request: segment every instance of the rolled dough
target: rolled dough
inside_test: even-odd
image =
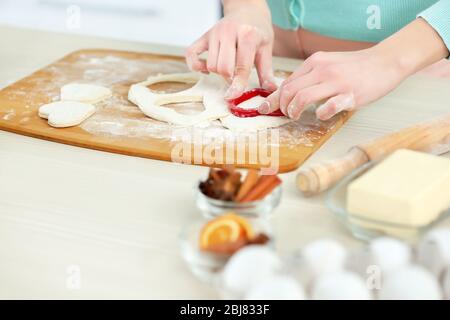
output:
[[[102,86],[91,84],[86,84],[73,83],[65,85],[61,88],[61,101],[75,101],[89,103],[93,104],[101,101],[110,97],[112,93],[110,89]]]
[[[183,73],[181,74],[173,74],[161,75],[150,77],[145,81],[131,86],[128,95],[129,100],[137,105],[141,110],[145,114],[149,117],[162,121],[184,126],[191,126],[209,120],[215,120],[228,115],[229,113],[227,104],[223,98],[226,88],[226,84],[224,80],[217,76],[206,76],[195,73]],[[155,93],[148,88],[151,84],[168,81],[189,82],[195,82],[195,85],[189,89],[174,93],[167,94]],[[199,114],[191,115],[182,114],[163,106],[172,103],[181,103],[184,102],[203,102],[205,110]]]
[[[73,101],[59,101],[55,102],[41,106],[38,113],[41,118],[48,119],[48,125],[59,128],[75,126],[79,124],[88,118],[95,113],[95,105],[85,103]]]
[[[230,113],[228,105],[224,98],[227,87],[227,85],[223,78],[214,74],[205,75],[198,73],[181,73],[179,74],[173,74],[161,75],[150,77],[145,81],[131,86],[128,95],[129,100],[138,106],[144,114],[154,119],[183,126],[192,126],[210,120],[220,120],[223,126],[234,131],[256,131],[269,128],[281,126],[291,121],[291,119],[284,117],[278,117],[262,116],[250,118],[240,118],[235,116]],[[168,94],[154,93],[147,87],[155,83],[173,81],[192,83],[196,83],[192,88],[182,91]],[[182,114],[163,106],[172,103],[180,103],[183,102],[203,102],[205,110],[199,114],[191,115]],[[239,105],[245,108],[257,108],[264,98],[259,97],[254,97],[254,98]],[[258,82],[256,73],[252,73],[250,88],[254,88],[258,87]],[[277,77],[277,83],[279,84],[284,80]]]

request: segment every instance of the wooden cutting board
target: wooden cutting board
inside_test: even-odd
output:
[[[75,52],[0,91],[0,129],[41,139],[82,147],[140,157],[169,161],[180,161],[201,165],[222,165],[225,160],[234,162],[238,167],[266,167],[278,163],[280,173],[296,169],[336,131],[349,117],[350,113],[344,113],[327,122],[321,122],[316,119],[312,110],[306,112],[299,121],[274,129],[262,131],[254,134],[233,133],[216,123],[188,128],[179,127],[148,118],[134,105],[127,100],[129,85],[145,80],[150,75],[188,71],[182,57],[120,51],[89,49]],[[96,114],[77,127],[58,129],[50,127],[45,120],[40,118],[37,113],[39,106],[59,99],[59,91],[62,85],[73,82],[102,84],[112,89],[113,97],[98,104]],[[188,84],[172,83],[159,83],[151,87],[152,90],[170,92],[187,88]],[[192,103],[188,104],[167,106],[183,113],[199,112],[204,106]],[[278,75],[288,75],[282,70],[277,70]]]

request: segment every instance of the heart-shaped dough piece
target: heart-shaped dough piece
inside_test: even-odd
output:
[[[41,118],[48,119],[48,125],[59,128],[69,127],[78,125],[91,116],[95,113],[95,105],[85,103],[73,101],[58,101],[53,103],[45,104],[39,108],[39,115]]]
[[[61,100],[66,101],[75,101],[89,103],[93,104],[101,101],[105,99],[111,97],[112,93],[110,89],[99,85],[87,84],[72,83],[65,85],[61,88]]]

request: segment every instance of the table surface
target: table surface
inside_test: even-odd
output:
[[[193,197],[194,183],[207,174],[207,168],[175,164],[84,149],[40,140],[0,131],[0,284],[0,298],[146,298],[178,299],[217,298],[217,293],[211,288],[195,279],[184,264],[179,253],[178,235],[183,225],[199,216]],[[342,155],[353,145],[370,140],[397,129],[450,112],[450,79],[438,79],[422,76],[413,76],[385,98],[361,110],[307,161],[305,165]],[[182,48],[28,30],[0,26],[0,38],[3,44],[0,54],[0,87],[4,87],[72,51],[83,48],[105,48],[173,54],[182,54]],[[315,239],[326,237],[335,239],[350,247],[360,245],[324,206],[323,197],[303,198],[294,185],[296,173],[283,174],[284,192],[281,204],[271,218],[277,239],[277,249],[283,256]],[[299,61],[277,58],[275,64],[295,66]]]

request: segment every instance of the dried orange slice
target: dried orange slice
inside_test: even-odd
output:
[[[219,246],[243,241],[245,242],[253,236],[253,231],[250,224],[245,219],[234,214],[227,214],[207,223],[203,228],[200,235],[200,248],[203,250],[207,250]]]
[[[254,233],[253,228],[249,221],[246,219],[236,214],[232,213],[228,213],[219,218],[224,219],[230,219],[236,221],[242,227],[243,231],[244,232],[247,239],[251,239],[254,237]]]

